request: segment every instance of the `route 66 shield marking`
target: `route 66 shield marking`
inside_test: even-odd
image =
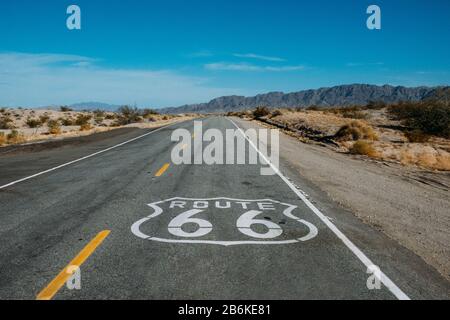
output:
[[[251,244],[270,245],[291,244],[311,240],[317,236],[319,230],[311,223],[294,215],[297,206],[270,199],[252,200],[246,200],[222,197],[205,199],[197,199],[176,197],[147,205],[153,210],[152,214],[134,223],[131,228],[132,233],[142,239],[166,243],[205,244],[228,246]]]

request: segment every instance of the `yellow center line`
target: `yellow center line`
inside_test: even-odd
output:
[[[81,266],[89,257],[111,232],[108,229],[99,233],[64,269],[49,283],[47,287],[42,290],[37,296],[37,300],[51,300],[55,294],[56,294],[72,275],[74,271],[70,272],[69,270],[75,270],[74,267],[80,268]]]
[[[167,169],[168,169],[170,165],[171,164],[167,163],[165,164],[164,164],[162,168],[157,172],[155,176],[158,177],[162,176]]]

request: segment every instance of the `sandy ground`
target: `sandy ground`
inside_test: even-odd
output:
[[[368,117],[365,119],[357,119],[345,118],[340,114],[334,114],[330,112],[318,111],[306,111],[296,112],[283,109],[281,115],[269,118],[270,120],[300,130],[307,128],[320,132],[324,135],[331,136],[335,134],[341,127],[352,122],[357,121],[369,126],[373,129],[378,139],[370,142],[376,152],[376,158],[383,160],[400,163],[404,165],[421,167],[427,169],[450,171],[450,140],[437,137],[432,137],[428,142],[422,143],[410,143],[403,132],[394,128],[400,125],[401,122],[390,120],[385,109],[379,110],[366,110],[362,112]],[[348,152],[355,141],[351,141],[337,141],[341,147],[337,151]]]
[[[353,213],[362,220],[383,232],[420,256],[429,264],[436,268],[444,276],[450,281],[450,173],[431,171],[390,162],[376,160],[365,157],[339,153],[324,147],[303,143],[293,137],[282,134],[280,138],[280,156],[304,177],[326,193],[336,202]],[[260,127],[259,123],[255,121],[250,122],[236,119],[245,126]]]

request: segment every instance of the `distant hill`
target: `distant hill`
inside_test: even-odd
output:
[[[274,92],[258,95],[253,97],[235,96],[227,96],[214,99],[207,103],[186,105],[174,108],[161,109],[161,113],[186,113],[190,112],[201,113],[212,113],[245,110],[259,106],[265,106],[273,108],[290,107],[307,107],[315,105],[324,107],[343,106],[364,105],[372,101],[382,101],[386,103],[393,103],[401,101],[419,101],[433,96],[436,91],[443,87],[415,87],[411,88],[400,86],[392,86],[388,85],[380,86],[364,84],[354,84],[350,85],[344,85],[327,88],[322,88],[314,90],[306,90],[292,93]]]
[[[83,103],[78,103],[70,105],[70,109],[71,108],[75,110],[93,110],[98,109],[108,111],[114,111],[118,109],[120,107],[117,105],[115,105],[98,102],[81,102]]]

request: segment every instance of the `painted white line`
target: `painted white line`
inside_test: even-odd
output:
[[[172,126],[176,124],[183,123],[182,122],[175,123],[162,127],[161,127],[143,135],[137,137],[121,143],[100,151],[94,153],[78,159],[71,161],[50,169],[46,170],[24,178],[17,180],[2,186],[0,186],[0,190],[31,179],[51,172],[65,167],[70,165],[104,153],[122,146],[130,143],[137,140],[145,137],[161,130]]]
[[[342,233],[329,219],[306,198],[301,190],[297,189],[280,171],[278,168],[273,165],[245,134],[241,128],[231,119],[227,118],[240,132],[254,149],[255,149],[264,160],[290,188],[327,226],[357,257],[367,268],[372,267],[374,264],[365,254]],[[396,285],[393,282],[389,277],[382,272],[379,272],[379,279],[390,291],[398,300],[410,300],[410,298]]]

